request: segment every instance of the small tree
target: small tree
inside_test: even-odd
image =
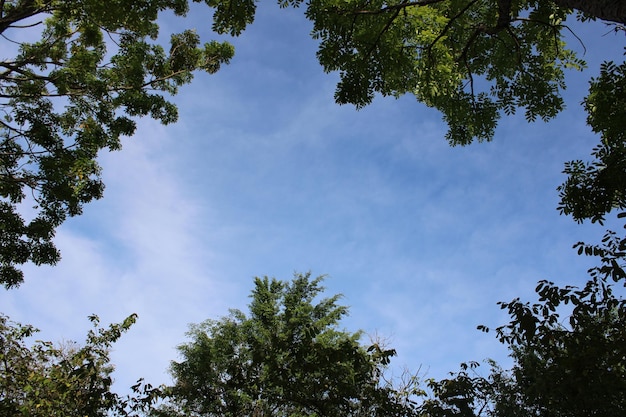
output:
[[[36,341],[31,345],[26,342],[37,330],[30,326],[26,326],[11,322],[7,317],[0,315],[0,415],[15,417],[40,417],[61,416],[65,417],[132,416],[137,411],[148,407],[158,394],[159,390],[140,383],[133,387],[136,396],[124,398],[119,396],[111,391],[113,366],[109,362],[109,349],[136,320],[136,315],[131,315],[121,323],[111,325],[107,328],[99,328],[97,316],[91,316],[90,320],[94,323],[94,329],[90,330],[83,346],[72,343],[59,346],[50,342]]]

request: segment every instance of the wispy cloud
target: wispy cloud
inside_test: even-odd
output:
[[[331,275],[326,283],[330,295],[341,291],[352,311],[345,326],[389,337],[400,354],[398,362],[426,368],[441,377],[459,362],[506,354],[492,337],[475,331],[476,324],[498,325],[504,318],[494,303],[517,296],[531,296],[536,280],[583,276],[589,261],[574,256],[570,248],[577,239],[596,241],[602,229],[581,227],[556,213],[556,187],[561,180],[562,161],[591,148],[592,139],[579,112],[552,123],[528,126],[522,119],[507,118],[495,143],[451,149],[442,137],[446,133],[439,114],[409,99],[380,99],[361,112],[332,103],[335,75],[324,75],[315,62],[314,49],[297,11],[286,15],[260,8],[264,13],[238,43],[237,57],[216,76],[200,76],[175,99],[181,109],[180,123],[166,127],[142,120],[137,136],[126,140],[122,152],[102,155],[106,188],[104,200],[86,206],[84,215],[71,220],[59,230],[57,240],[64,260],[55,268],[27,268],[26,283],[19,290],[0,293],[1,310],[16,319],[42,327],[44,339],[81,339],[88,327],[86,315],[99,313],[103,323],[119,321],[131,313],[139,313],[139,322],[115,347],[116,378],[123,389],[140,376],[155,384],[168,380],[164,373],[169,361],[176,358],[175,346],[184,341],[187,323],[223,316],[229,307],[245,309],[254,275],[271,275],[287,280],[295,270]],[[190,21],[198,25],[205,18],[192,15]]]
[[[64,257],[56,268],[28,268],[25,283],[19,290],[2,294],[4,311],[15,319],[30,322],[42,328],[45,336],[54,340],[62,338],[81,340],[88,326],[86,317],[93,313],[100,315],[103,323],[117,322],[133,313],[139,313],[139,320],[131,332],[123,337],[113,356],[119,370],[118,379],[126,385],[141,376],[163,382],[163,373],[175,355],[173,348],[183,340],[187,323],[201,320],[213,315],[221,314],[238,299],[232,295],[240,290],[222,277],[216,277],[211,269],[211,248],[198,226],[207,220],[202,217],[208,215],[196,197],[187,193],[188,189],[172,171],[168,170],[173,161],[161,151],[172,139],[162,127],[149,122],[141,124],[140,135],[125,142],[124,151],[102,157],[106,187],[105,199],[86,207],[83,217],[71,220],[59,230],[56,240]]]

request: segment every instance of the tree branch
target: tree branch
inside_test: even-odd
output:
[[[382,14],[386,13],[390,11],[398,11],[410,7],[417,6],[419,7],[439,3],[440,3],[446,0],[420,0],[416,1],[408,2],[403,2],[398,4],[385,7],[380,9],[374,10],[355,10],[344,13],[347,14],[354,14],[373,15]]]
[[[393,23],[393,22],[397,17],[402,9],[396,9],[393,14],[388,21],[385,26],[379,34],[371,47],[368,51],[366,55],[366,58],[368,58],[374,50],[385,32],[387,32]]]
[[[626,24],[626,1],[622,0],[554,0],[557,5],[563,8],[572,9],[579,11],[590,17],[621,24]]]
[[[473,0],[465,6],[462,10],[449,20],[447,24],[440,33],[426,49],[431,53],[433,47],[447,32],[451,27],[455,20],[461,16],[471,7],[479,1],[477,0]]]
[[[12,12],[7,15],[3,14],[0,20],[0,34],[2,34],[6,29],[10,27],[16,22],[23,20],[41,13],[51,12],[54,8],[52,6],[52,2],[48,0],[48,1],[40,5],[37,4],[38,2],[34,0],[27,0],[22,3],[22,8],[12,10]]]

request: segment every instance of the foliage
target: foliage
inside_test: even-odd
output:
[[[368,104],[377,92],[386,95],[414,94],[418,100],[441,111],[449,127],[446,137],[453,144],[468,144],[474,139],[490,141],[501,113],[514,114],[518,108],[523,108],[528,121],[553,118],[564,106],[559,92],[565,87],[563,69],[567,67],[582,68],[585,64],[566,48],[561,33],[566,12],[548,3],[475,1],[377,2],[373,3],[357,0],[346,4],[330,5],[324,1],[316,1],[307,13],[315,20],[314,34],[322,41],[318,55],[326,71],[340,71],[341,78],[335,97],[339,103],[351,103],[361,106]],[[332,17],[320,18],[329,7],[336,7]]]
[[[446,137],[452,145],[465,145],[475,141],[492,140],[500,117],[523,111],[527,122],[554,118],[565,106],[561,92],[566,88],[565,69],[582,70],[587,65],[566,45],[565,38],[570,34],[580,41],[567,21],[575,18],[584,22],[600,19],[614,27],[617,36],[626,29],[626,10],[621,2],[606,0],[589,1],[565,0],[534,1],[530,0],[311,0],[306,3],[306,15],[313,23],[312,36],[320,41],[317,57],[326,72],[338,71],[340,79],[334,96],[339,104],[352,103],[358,108],[369,104],[377,94],[394,97],[411,93],[422,103],[440,110],[449,128]],[[564,172],[569,177],[560,188],[561,196],[560,211],[573,216],[575,220],[602,221],[605,214],[613,208],[624,208],[626,168],[623,133],[625,129],[624,77],[625,65],[605,61],[599,78],[591,80],[590,92],[584,103],[589,125],[601,136],[601,144],[592,151],[593,162],[571,161],[565,165]],[[218,1],[213,29],[221,33],[239,34],[254,17],[254,2]],[[301,6],[302,0],[278,0],[281,6]]]
[[[570,68],[582,69],[586,64],[565,46],[563,32],[569,30],[564,23],[571,11],[551,1],[502,0],[497,2],[482,0],[425,0],[419,1],[313,0],[306,3],[306,15],[314,24],[312,36],[321,41],[317,56],[325,71],[339,71],[340,79],[335,96],[338,103],[351,103],[359,107],[369,104],[376,93],[395,96],[407,93],[414,94],[418,100],[441,111],[449,127],[447,138],[453,144],[469,144],[473,139],[490,140],[501,113],[512,114],[522,107],[528,120],[553,118],[564,106],[560,91],[565,88],[563,69]],[[219,16],[215,29],[225,32],[240,32],[240,26],[230,25],[228,17]],[[301,4],[299,0],[280,1],[283,6]]]
[[[110,363],[108,355],[111,347],[136,320],[136,316],[132,315],[119,324],[114,324],[106,328],[100,328],[97,316],[90,316],[95,328],[89,331],[84,346],[73,344],[55,345],[51,342],[37,341],[30,344],[26,341],[38,331],[31,326],[25,326],[11,322],[6,316],[0,316],[0,415],[19,417],[47,417],[51,416],[82,417],[110,416],[114,415],[127,416],[135,415],[137,411],[147,408],[158,395],[159,391],[150,386],[139,383],[134,388],[135,397],[122,398],[111,391],[113,367]]]
[[[615,283],[626,285],[625,261],[626,257],[626,238],[620,238],[613,232],[607,232],[601,245],[590,246],[579,242],[576,246],[581,253],[597,256],[601,259],[601,265],[590,269],[590,279],[582,289],[568,286],[562,288],[543,280],[537,288],[540,303],[532,305],[515,300],[510,303],[501,303],[513,319],[509,325],[497,329],[500,339],[511,347],[516,364],[514,374],[518,385],[522,387],[525,401],[538,407],[543,415],[568,416],[623,415],[626,411],[626,310],[626,300],[613,289]],[[560,323],[559,308],[565,305],[572,305],[567,323]]]
[[[571,68],[581,70],[587,64],[566,47],[564,34],[573,31],[565,22],[576,10],[578,19],[584,21],[601,19],[614,25],[617,33],[626,21],[626,10],[611,0],[584,2],[576,0],[553,0],[549,1],[509,0],[490,1],[484,0],[313,0],[306,3],[306,15],[314,24],[312,36],[321,41],[317,56],[325,71],[339,71],[340,79],[335,96],[338,103],[350,103],[359,107],[369,104],[376,93],[395,96],[407,93],[414,94],[419,101],[441,110],[449,127],[447,137],[452,144],[467,144],[475,140],[491,140],[497,121],[502,113],[509,115],[522,108],[528,121],[553,118],[564,106],[560,92],[565,88],[564,69]],[[252,1],[214,1],[209,3],[216,8],[213,29],[219,33],[240,34],[254,18],[256,7]],[[280,6],[300,6],[303,0],[279,0]],[[602,130],[606,120],[600,120],[595,117]],[[588,101],[594,101],[593,90]]]
[[[166,124],[177,120],[177,108],[164,97],[175,94],[180,86],[190,82],[195,70],[214,72],[232,57],[233,48],[225,43],[212,42],[201,45],[199,37],[192,29],[172,35],[168,51],[156,42],[159,29],[156,20],[160,12],[169,11],[183,17],[188,9],[187,0],[106,1],[92,0],[6,0],[1,3],[0,32],[8,46],[17,45],[16,57],[0,61],[0,252],[0,281],[7,289],[23,282],[23,272],[17,267],[29,261],[38,264],[55,264],[61,256],[52,241],[56,229],[67,217],[80,214],[84,204],[101,197],[104,187],[96,158],[100,150],[116,150],[121,147],[120,136],[132,136],[136,127],[135,117],[147,115]],[[34,205],[34,211],[23,206]],[[36,41],[25,40],[38,36]]]
[[[336,304],[340,296],[316,300],[323,290],[321,277],[310,280],[310,274],[296,274],[291,284],[266,278],[256,278],[248,317],[240,310],[232,310],[230,316],[214,321],[210,320],[192,327],[189,336],[193,339],[179,348],[183,361],[172,363],[171,369],[176,383],[171,389],[171,403],[158,411],[157,415],[234,416],[405,416],[411,411],[411,405],[406,396],[393,389],[383,378],[383,371],[396,351],[374,344],[366,348],[359,343],[361,333],[350,333],[338,329],[339,322],[347,313],[347,308]]]
[[[626,285],[626,238],[620,238],[613,232],[608,232],[600,245],[575,244],[579,253],[599,257],[600,265],[589,270],[590,278],[583,288],[571,286],[560,287],[551,282],[541,281],[536,289],[540,301],[533,304],[516,299],[499,304],[512,317],[509,323],[496,329],[497,336],[509,349],[514,365],[510,371],[504,371],[492,362],[489,375],[485,378],[476,371],[478,364],[462,365],[462,370],[441,381],[429,381],[430,397],[419,408],[421,414],[427,416],[470,416],[513,417],[532,416],[553,417],[624,416],[626,408],[626,301],[614,287],[615,284]],[[490,331],[486,326],[478,326],[484,331]]]
[[[592,154],[595,160],[587,164],[580,160],[566,163],[564,172],[568,175],[567,181],[559,187],[561,202],[559,209],[565,214],[571,214],[576,221],[588,219],[602,223],[606,214],[613,209],[626,209],[626,62],[618,66],[612,62],[605,62],[601,67],[600,77],[591,80],[590,93],[584,103],[588,116],[587,122],[595,132],[600,134],[600,144],[594,148]]]
[[[418,409],[418,415],[422,417],[516,417],[543,416],[533,404],[524,404],[521,399],[519,388],[511,371],[505,371],[492,360],[488,360],[489,372],[487,377],[480,374],[479,369],[480,364],[476,362],[462,363],[459,371],[450,373],[450,377],[440,380],[429,380],[427,384],[429,398],[422,402]]]

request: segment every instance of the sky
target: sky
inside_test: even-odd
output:
[[[200,74],[173,99],[180,111],[179,123],[163,126],[144,118],[135,136],[125,139],[122,151],[100,155],[106,189],[104,198],[85,207],[83,216],[70,219],[58,230],[56,241],[64,259],[55,267],[25,266],[25,282],[19,289],[0,292],[0,310],[13,320],[39,327],[41,340],[83,340],[90,326],[86,316],[98,314],[103,324],[118,322],[135,312],[140,319],[115,346],[112,355],[117,389],[123,391],[141,377],[152,384],[171,383],[167,368],[177,357],[176,346],[186,341],[187,325],[227,315],[230,308],[246,310],[255,275],[290,280],[296,271],[326,276],[327,296],[343,293],[342,303],[350,307],[350,315],[342,323],[345,329],[383,338],[398,352],[394,369],[407,368],[438,379],[457,369],[460,362],[493,358],[508,365],[506,348],[491,334],[480,333],[475,326],[483,324],[493,328],[508,321],[496,303],[517,297],[532,301],[537,280],[547,279],[563,284],[584,283],[593,260],[577,256],[571,246],[578,241],[599,242],[607,227],[577,223],[556,211],[564,161],[587,158],[598,139],[586,125],[581,105],[590,77],[597,74],[601,59],[621,59],[624,42],[600,24],[579,25],[575,31],[585,44],[588,71],[568,74],[567,110],[549,123],[527,124],[522,115],[502,119],[493,142],[451,148],[444,139],[446,128],[439,113],[406,96],[399,99],[378,97],[362,111],[333,103],[337,74],[325,74],[315,59],[317,44],[310,37],[311,24],[304,19],[302,10],[282,9],[271,3],[260,3],[256,20],[241,37],[232,40],[237,55],[215,75]],[[185,20],[161,19],[162,35],[184,28],[195,28],[205,40],[214,39],[207,10],[194,8]]]

